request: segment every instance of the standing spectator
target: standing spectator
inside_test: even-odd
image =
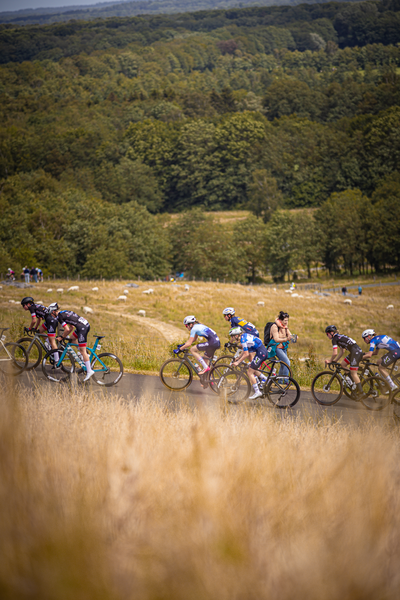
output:
[[[43,273],[41,269],[39,268],[35,268],[37,269],[38,277],[38,281],[41,282],[43,281]]]
[[[30,281],[30,271],[29,267],[25,266],[23,270],[24,275],[25,279],[25,283],[29,283]]]
[[[342,289],[342,295],[345,296],[347,291],[347,290],[346,286],[343,286]]]
[[[359,295],[361,296],[362,294],[362,287],[363,286],[359,285],[358,290]]]
[[[37,269],[35,267],[31,267],[33,268],[30,271],[31,281],[35,282],[36,283],[38,282],[37,275]]]

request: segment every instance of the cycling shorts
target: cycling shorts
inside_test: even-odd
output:
[[[391,350],[381,358],[381,365],[384,366],[388,366],[390,365],[400,358],[400,350]]]
[[[90,329],[90,325],[86,325],[88,326],[76,327],[74,333],[73,331],[73,335],[78,341],[79,348],[80,347],[86,347],[87,343],[87,336]]]
[[[261,345],[260,347],[255,350],[255,355],[252,361],[249,366],[251,368],[255,370],[261,369],[260,368],[262,363],[266,360],[267,356],[267,350],[264,345]]]
[[[57,319],[50,316],[46,316],[45,321],[43,324],[44,329],[46,329],[48,337],[55,337],[57,331],[58,321]]]
[[[201,343],[196,346],[199,351],[204,351],[206,356],[211,359],[212,359],[215,352],[217,350],[220,348],[220,341],[218,337],[214,336],[209,338],[206,342]]]
[[[355,371],[359,369],[359,364],[363,356],[363,352],[361,348],[357,345],[354,345],[350,350],[350,354],[343,360],[347,363],[345,364],[350,364],[350,369],[351,371]]]

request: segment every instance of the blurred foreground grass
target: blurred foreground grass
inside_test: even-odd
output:
[[[280,309],[290,312],[290,329],[299,335],[299,342],[290,346],[289,356],[293,360],[295,376],[302,386],[309,386],[315,373],[322,368],[324,359],[331,354],[331,347],[324,333],[325,326],[334,322],[341,331],[353,337],[362,346],[361,332],[368,327],[373,327],[379,333],[387,333],[400,341],[400,286],[385,286],[365,289],[361,297],[352,298],[352,306],[347,306],[342,295],[318,296],[310,291],[297,291],[302,297],[292,297],[283,290],[265,286],[256,287],[219,283],[189,282],[189,290],[185,292],[184,283],[180,285],[163,282],[138,282],[139,288],[127,288],[127,282],[99,282],[59,281],[38,284],[28,292],[46,304],[57,300],[62,308],[70,308],[81,314],[85,305],[95,312],[87,316],[91,324],[90,341],[94,333],[106,334],[101,350],[114,352],[122,358],[126,371],[157,372],[168,356],[171,342],[182,342],[188,338],[181,321],[188,314],[195,314],[199,320],[216,330],[223,344],[227,339],[229,327],[222,317],[222,310],[227,306],[235,307],[237,315],[255,323],[262,334],[266,322],[274,320]],[[5,287],[0,290],[0,325],[12,326],[11,336],[16,339],[30,319],[18,303],[28,291]],[[128,290],[126,303],[117,299],[124,291]],[[79,291],[66,292],[71,285],[79,285]],[[146,320],[138,316],[138,310],[146,310]],[[142,292],[150,288],[155,291],[147,296]],[[57,293],[56,288],[64,288],[64,293]],[[386,309],[389,304],[394,305],[394,309]],[[163,325],[171,328],[165,333]],[[53,292],[47,292],[51,285]],[[99,291],[91,291],[96,286]],[[13,305],[10,300],[18,301]]]
[[[2,384],[0,395],[0,590],[4,600],[30,598],[71,600],[82,599],[100,600],[276,599],[333,600],[398,599],[400,591],[400,505],[399,430],[367,420],[360,428],[322,418],[320,422],[300,421],[265,411],[234,411],[227,415],[190,408],[183,403],[171,405],[151,397],[129,402],[85,393],[72,393],[53,387],[17,390]]]

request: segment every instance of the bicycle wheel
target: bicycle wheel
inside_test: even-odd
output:
[[[168,359],[162,366],[160,370],[160,378],[163,384],[169,389],[173,391],[182,391],[185,389],[191,384],[193,377],[192,371],[188,364],[184,361],[179,359]]]
[[[123,376],[123,365],[120,359],[112,353],[104,353],[97,356],[91,364],[92,369],[95,371],[93,378],[97,384],[109,387],[117,384]]]
[[[222,375],[225,371],[231,369],[230,364],[217,361],[216,362],[211,369],[209,373],[209,382],[210,388],[214,393],[219,394],[219,390],[217,386],[219,380]]]
[[[230,355],[224,355],[220,357],[212,363],[212,366],[216,366],[220,364],[230,364],[234,359],[234,355],[232,354]]]
[[[389,384],[382,378],[378,376],[373,376],[362,381],[362,385],[364,394],[360,399],[362,403],[368,410],[379,411],[381,410],[390,404],[392,399],[392,393]]]
[[[44,357],[42,361],[42,370],[44,375],[50,380],[56,382],[68,382],[72,373],[75,371],[75,361],[72,355],[68,351],[60,363],[62,352],[59,350],[50,350]],[[55,360],[54,355],[57,351],[59,358],[58,362]]]
[[[279,375],[280,369],[283,364],[287,368],[288,372],[285,378],[292,378],[292,373],[291,368],[288,364],[283,361],[271,359],[265,361],[261,369],[259,369],[264,375],[264,376],[268,378],[270,376],[271,370],[275,372],[277,377]]]
[[[0,344],[0,370],[4,375],[16,376],[21,374],[27,366],[28,358],[25,349],[22,345],[16,343],[10,342],[5,344]]]
[[[400,374],[395,376],[392,379],[397,387],[398,389],[393,391],[393,397],[392,399],[393,403],[398,404],[400,405],[400,394],[398,393],[397,393],[400,389]]]
[[[210,385],[211,389],[220,395],[225,395],[229,403],[237,403],[242,402],[248,398],[250,393],[251,387],[249,379],[243,371],[232,368],[226,365],[222,365],[212,368],[209,374]]]
[[[301,392],[297,381],[290,377],[288,378],[272,378],[267,384],[264,393],[272,404],[278,408],[283,409],[293,407],[299,400]]]
[[[28,363],[26,369],[27,371],[32,370],[38,367],[41,361],[42,357],[42,348],[38,340],[34,340],[30,337],[25,337],[18,340],[17,339],[17,343],[22,345],[25,349],[28,355]],[[30,350],[28,350],[30,346]]]
[[[330,406],[338,402],[342,396],[343,392],[343,386],[341,381],[337,374],[331,371],[324,371],[317,375],[312,382],[311,387],[311,391],[314,398],[319,405]]]

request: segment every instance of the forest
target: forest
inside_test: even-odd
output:
[[[378,2],[313,4],[290,7],[261,7],[68,23],[40,26],[0,25],[0,115],[0,272],[35,262],[48,274],[94,277],[163,277],[176,269],[196,277],[256,282],[269,272],[277,282],[293,269],[302,267],[310,275],[312,266],[324,264],[331,273],[398,270],[400,263],[400,0]],[[246,209],[253,214],[228,231],[211,213],[215,211]]]

